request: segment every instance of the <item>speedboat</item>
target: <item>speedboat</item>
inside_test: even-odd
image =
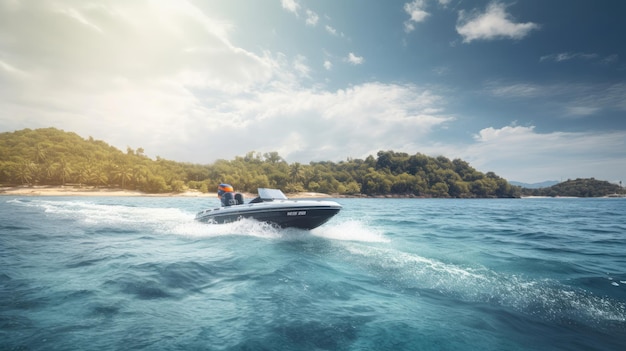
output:
[[[318,200],[298,200],[288,199],[280,189],[258,188],[258,196],[247,203],[235,202],[231,205],[223,206],[198,212],[195,218],[201,222],[215,223],[219,224],[233,222],[243,218],[250,218],[258,221],[270,223],[282,228],[291,227],[308,230],[320,226],[328,221],[339,212],[342,206],[334,201]]]

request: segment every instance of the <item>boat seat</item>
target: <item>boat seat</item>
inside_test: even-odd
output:
[[[244,204],[244,199],[243,194],[239,193],[236,193],[234,196],[234,198],[236,202],[237,205],[241,205]]]
[[[237,203],[232,192],[227,192],[222,195],[221,200],[223,206],[229,206],[236,205]]]

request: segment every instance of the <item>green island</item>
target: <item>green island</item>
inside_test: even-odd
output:
[[[623,193],[621,186],[604,181],[578,179],[542,189],[525,189],[515,186],[492,172],[481,173],[461,159],[450,160],[444,156],[430,157],[419,153],[412,155],[403,152],[379,151],[375,157],[371,155],[364,159],[349,158],[345,161],[333,162],[288,163],[276,152],[261,153],[252,151],[233,160],[218,160],[211,164],[203,165],[166,160],[158,156],[154,159],[147,157],[143,148],[129,148],[124,152],[102,141],[90,137],[85,139],[75,133],[52,128],[42,128],[0,133],[0,186],[60,186],[110,188],[138,191],[149,194],[176,193],[193,190],[205,193],[214,191],[216,184],[224,182],[235,185],[238,191],[253,193],[260,187],[279,188],[288,193],[312,192],[346,196],[460,198],[514,198],[526,196],[604,196]]]
[[[563,197],[623,197],[626,193],[621,185],[611,183],[607,181],[597,180],[593,178],[585,179],[577,179],[573,180],[569,179],[565,181],[546,188],[532,189],[522,188],[522,196]]]

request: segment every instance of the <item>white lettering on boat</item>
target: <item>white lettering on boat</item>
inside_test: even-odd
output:
[[[289,211],[288,213],[287,211],[287,216],[304,216],[306,215],[306,211]]]

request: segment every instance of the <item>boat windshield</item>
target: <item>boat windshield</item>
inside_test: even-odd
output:
[[[287,199],[287,198],[281,190],[277,189],[262,188],[258,188],[258,194],[260,198],[264,200]]]

